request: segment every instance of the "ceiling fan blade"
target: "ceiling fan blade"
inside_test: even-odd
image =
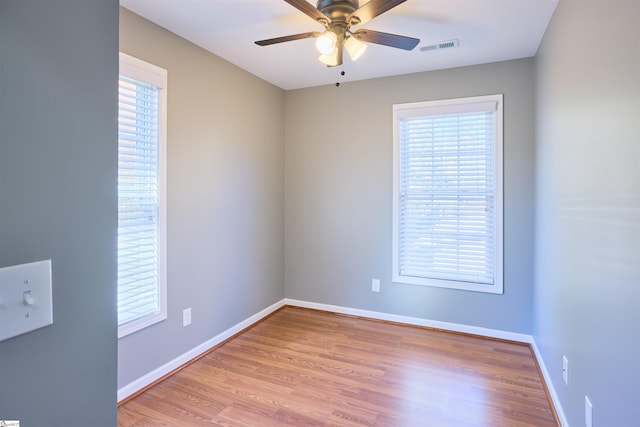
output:
[[[351,22],[353,18],[357,17],[359,19],[359,23],[353,25],[358,25],[363,24],[373,19],[383,13],[406,1],[407,0],[371,0],[355,11],[347,18],[347,22]]]
[[[317,37],[322,33],[316,32],[308,32],[304,33],[286,36],[269,39],[257,41],[254,43],[260,46],[265,46],[285,42],[291,41],[308,38]]]
[[[283,0],[316,21],[321,21],[328,22],[329,20],[327,16],[326,16],[315,7],[306,0]]]
[[[416,47],[420,40],[415,38],[398,35],[363,29],[361,29],[352,34],[356,39],[361,41],[383,45],[406,50],[411,50]]]

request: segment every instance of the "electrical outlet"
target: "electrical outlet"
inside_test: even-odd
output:
[[[589,398],[585,394],[585,423],[586,427],[593,427],[593,406]]]
[[[372,292],[380,292],[380,280],[378,279],[372,279]]]
[[[188,308],[183,310],[183,327],[185,327],[191,324],[191,309],[190,307]]]
[[[562,376],[565,384],[568,385],[568,361],[567,357],[563,355],[562,366]]]

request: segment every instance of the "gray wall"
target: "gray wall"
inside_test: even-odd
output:
[[[640,38],[640,2],[619,0],[599,1],[573,1],[561,0],[535,59],[537,109],[536,230],[534,334],[571,426],[584,426],[584,396],[588,395],[594,406],[594,426],[637,426],[640,414],[640,273],[640,50],[637,45]],[[569,359],[569,386],[564,385],[561,374],[561,362],[563,353]]]
[[[0,343],[0,419],[19,419],[22,427],[61,426],[114,426],[116,422],[116,317],[115,302],[116,264],[116,176],[117,166],[116,99],[118,39],[118,2],[111,0],[58,0],[54,1],[0,0],[0,267],[51,258],[53,273],[53,325]]]
[[[283,298],[284,292],[284,91],[209,53],[125,9],[120,10],[120,50],[168,70],[168,320],[119,340],[118,386],[122,387]],[[191,306],[193,323],[182,329],[182,310]]]
[[[531,333],[532,266],[533,262],[533,198],[534,114],[533,59],[526,59],[492,64],[356,82],[291,91],[286,93],[286,259],[286,294],[289,298],[523,333]],[[500,295],[391,283],[392,195],[392,104],[398,103],[493,94],[504,93],[505,220],[505,294]],[[381,293],[371,293],[371,278],[381,278]]]
[[[637,387],[640,382],[640,245],[640,52],[633,43],[639,39],[640,3],[633,1],[561,1],[533,65],[531,59],[292,91],[285,93],[126,11],[121,11],[121,50],[169,69],[169,320],[120,341],[117,355],[115,299],[116,155],[117,2],[101,0],[0,1],[0,266],[53,258],[54,325],[0,343],[0,418],[21,419],[23,425],[115,426],[116,359],[120,359],[119,385],[123,386],[272,303],[286,297],[519,332],[533,332],[571,425],[582,425],[584,394],[593,400],[595,425],[631,426],[640,416]],[[505,93],[505,295],[492,295],[391,283],[391,105],[395,103],[485,94]],[[532,285],[534,163],[536,167],[535,289]],[[560,366],[563,353],[570,359],[570,386],[562,384]],[[181,310],[193,307],[193,326],[181,328]],[[382,279],[382,293],[370,293],[370,280]],[[621,48],[612,48],[610,40],[619,40]]]

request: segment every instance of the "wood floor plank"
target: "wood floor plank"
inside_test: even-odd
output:
[[[526,345],[418,327],[408,326],[286,306],[279,311],[120,407],[118,427],[167,426],[327,426],[477,427],[492,426],[537,427],[557,426],[557,418],[551,406],[530,348]]]

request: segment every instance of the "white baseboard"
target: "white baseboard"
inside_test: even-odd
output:
[[[381,320],[446,330],[483,336],[520,342],[530,344],[532,341],[532,336],[530,335],[492,329],[454,323],[438,321],[412,317],[365,310],[332,305],[322,304],[290,299],[285,299],[284,303],[288,305],[314,309]]]
[[[538,363],[549,392],[551,398],[555,407],[556,412],[562,427],[569,427],[569,424],[563,410],[553,384],[552,381],[541,354],[534,339],[533,338],[531,345]]]
[[[530,344],[540,368],[562,427],[569,427],[569,424],[564,413],[556,392],[541,355],[538,349],[534,338],[530,335],[466,325],[391,314],[352,308],[310,302],[290,299],[285,299],[284,304],[288,305],[314,309],[381,320],[408,324],[477,335],[488,337],[508,340]]]
[[[374,319],[427,327],[502,339],[531,344],[533,351],[541,370],[562,427],[569,427],[568,423],[548,372],[534,339],[531,335],[447,322],[438,321],[366,310],[310,302],[285,298],[228,329],[167,363],[119,389],[117,395],[118,402],[141,390],[167,374],[246,328],[259,321],[285,305],[307,308]]]
[[[176,358],[132,382],[118,389],[117,398],[119,402],[151,384],[169,373],[179,367],[231,337],[237,333],[257,322],[285,305],[284,300],[281,300],[250,317],[240,322],[212,338],[197,346]]]

